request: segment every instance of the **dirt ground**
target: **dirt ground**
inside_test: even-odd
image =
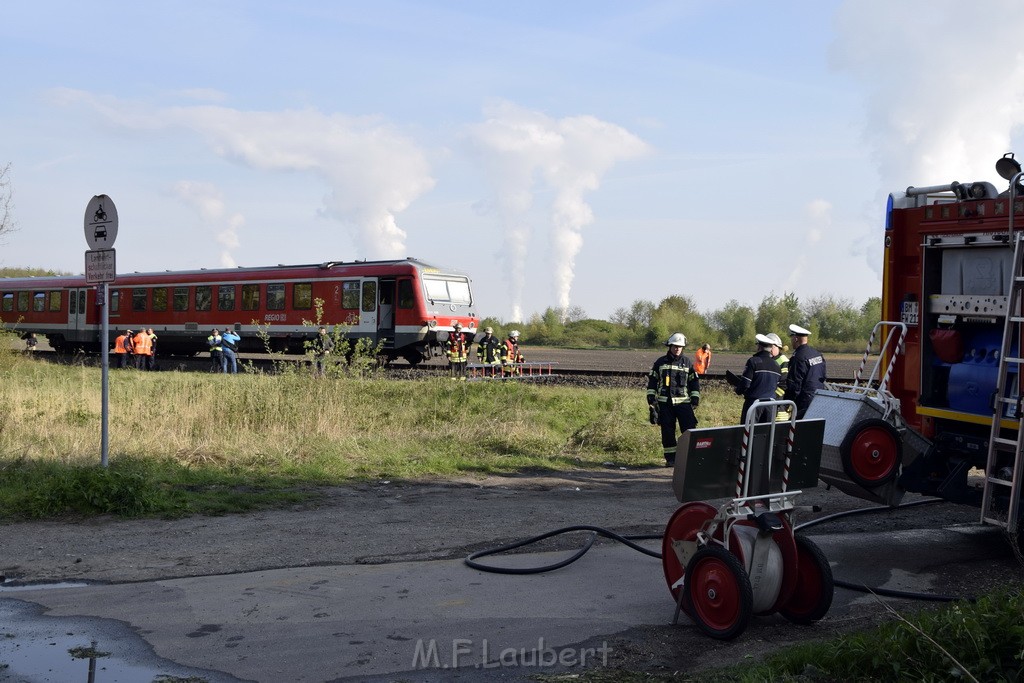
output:
[[[604,471],[418,482],[384,481],[327,489],[313,502],[285,509],[230,516],[129,520],[109,518],[12,523],[1,526],[0,574],[17,583],[69,581],[130,582],[302,566],[387,563],[403,561],[464,558],[471,553],[572,525],[597,525],[624,535],[660,533],[678,504],[671,491],[670,469],[626,469],[610,466]],[[752,628],[745,637],[727,644],[702,639],[699,650],[681,643],[674,626],[635,629],[615,636],[613,667],[654,672],[688,671],[758,656],[766,651],[805,638],[817,638],[870,623],[871,614],[829,623],[828,629]],[[924,528],[977,521],[978,510],[946,503],[852,518],[835,533],[882,529]],[[866,502],[821,487],[805,492],[801,503],[822,506],[822,512],[800,514],[798,524],[818,516],[867,506]],[[579,547],[584,537],[579,533],[559,536],[529,551]],[[948,589],[977,588],[994,577],[950,576]],[[672,610],[666,587],[667,617]]]

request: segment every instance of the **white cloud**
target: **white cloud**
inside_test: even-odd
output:
[[[385,122],[374,118],[327,114],[311,109],[270,112],[254,112],[209,105],[162,108],[149,108],[126,101],[96,96],[82,91],[62,89],[52,91],[53,101],[66,105],[86,103],[108,123],[136,130],[153,130],[171,127],[189,129],[201,135],[217,155],[241,165],[261,170],[310,172],[322,178],[328,187],[321,213],[352,227],[357,248],[365,258],[404,258],[406,234],[399,226],[396,218],[410,203],[435,185],[425,155],[416,143]]]

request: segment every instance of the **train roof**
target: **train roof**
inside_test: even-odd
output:
[[[312,273],[318,271],[337,269],[342,270],[378,267],[388,268],[410,265],[423,272],[435,272],[448,275],[468,276],[462,271],[438,267],[410,257],[405,259],[379,260],[327,261],[309,264],[285,264],[258,266],[240,266],[233,268],[196,269],[188,270],[118,273],[115,281],[111,286],[116,286],[119,280],[149,280],[162,278],[166,279],[168,275],[183,276],[193,279],[197,276],[217,278],[219,276],[236,276],[240,274],[264,274],[278,272],[285,276],[290,275],[295,276],[304,272]],[[0,278],[0,285],[15,286],[59,286],[65,283],[75,283],[80,286],[84,279],[85,275],[73,275],[69,276],[35,276],[8,278]]]

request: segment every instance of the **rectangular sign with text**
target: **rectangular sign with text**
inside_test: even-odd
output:
[[[116,273],[116,261],[114,249],[105,249],[101,250],[90,250],[85,252],[85,278],[87,284],[93,284],[114,282]]]

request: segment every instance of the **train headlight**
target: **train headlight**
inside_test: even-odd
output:
[[[432,320],[427,321],[427,326],[432,329],[437,327],[437,323],[436,319],[430,319]]]

